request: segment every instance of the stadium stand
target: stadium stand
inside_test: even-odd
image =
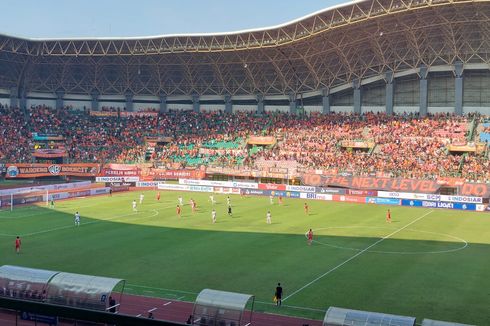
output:
[[[28,131],[40,133],[60,135],[64,136],[69,162],[108,162],[131,163],[145,161],[145,136],[160,135],[172,139],[169,143],[157,146],[148,160],[156,164],[185,167],[198,165],[229,167],[252,166],[263,168],[278,166],[294,171],[298,168],[322,169],[359,175],[383,174],[383,176],[433,179],[437,176],[461,176],[470,180],[490,181],[488,153],[464,155],[449,152],[447,148],[449,144],[465,146],[473,116],[459,116],[444,114],[431,115],[422,118],[415,114],[393,115],[367,113],[362,115],[348,114],[328,114],[294,115],[279,113],[251,116],[245,113],[174,111],[156,116],[91,116],[88,111],[57,110],[44,106],[30,107],[26,113],[27,121],[23,120],[24,115],[21,110],[2,107],[0,111],[0,119],[8,127],[3,130],[1,160],[5,162],[31,162],[29,147],[32,141]],[[279,140],[275,145],[247,147],[245,139],[253,135],[272,136]],[[483,123],[483,131],[489,128]]]

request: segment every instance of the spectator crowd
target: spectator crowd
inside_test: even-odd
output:
[[[0,107],[0,162],[32,162],[32,132],[60,135],[64,137],[69,162],[128,163],[149,160],[161,166],[213,165],[227,167],[257,167],[256,162],[272,161],[279,162],[283,161],[294,162],[303,169],[321,169],[338,173],[416,178],[434,178],[438,176],[459,176],[476,181],[490,180],[488,151],[483,155],[468,154],[464,156],[448,153],[447,144],[467,144],[471,117],[440,114],[422,118],[412,114],[390,116],[383,114],[368,113],[361,115],[332,113],[328,114],[294,115],[279,113],[267,113],[263,115],[255,115],[248,112],[237,112],[231,115],[220,112],[171,111],[165,114],[146,116],[94,116],[88,112],[64,109],[58,110],[43,106],[36,106],[25,111],[15,108]],[[251,135],[276,137],[277,144],[251,148],[245,142]],[[150,147],[145,142],[145,136],[158,136],[169,140]],[[356,141],[370,146],[343,146],[343,141]]]

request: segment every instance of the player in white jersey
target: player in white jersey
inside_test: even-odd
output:
[[[74,219],[75,223],[75,226],[79,226],[80,224],[80,216],[79,212],[76,212],[75,215],[75,221]]]
[[[144,199],[144,194],[140,194],[139,201],[139,202],[141,205]]]
[[[181,206],[183,206],[183,200],[182,196],[179,196],[178,199],[180,207]]]
[[[273,201],[274,197],[271,195],[269,196],[270,202],[270,204],[273,205]]]
[[[271,224],[271,215],[270,211],[268,211],[266,216],[266,220],[267,224]]]
[[[231,204],[231,200],[229,196],[227,196],[227,205],[230,206]]]
[[[210,195],[209,198],[213,206],[215,204],[214,195]]]
[[[214,208],[212,211],[212,222],[215,223],[216,221],[216,212]]]
[[[136,200],[133,200],[132,204],[132,208],[134,212],[137,212],[137,205]]]

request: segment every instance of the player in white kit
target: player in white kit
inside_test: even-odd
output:
[[[133,200],[132,204],[132,208],[134,212],[137,212],[137,205],[136,200]]]
[[[214,208],[212,211],[212,222],[215,223],[216,221],[216,212]]]
[[[270,211],[268,211],[266,217],[267,224],[271,224],[271,215]]]
[[[144,199],[144,194],[140,194],[139,201],[139,202],[141,205]]]
[[[80,224],[80,216],[79,212],[76,212],[75,215],[75,226],[79,226]]]

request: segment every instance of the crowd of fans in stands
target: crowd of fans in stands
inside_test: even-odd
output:
[[[230,114],[215,112],[173,111],[157,116],[93,116],[84,111],[58,110],[38,105],[25,111],[0,107],[0,162],[31,162],[32,132],[63,135],[70,162],[140,162],[144,159],[147,148],[144,137],[157,135],[171,138],[171,142],[152,149],[151,161],[166,165],[207,164],[229,167],[241,166],[252,167],[257,160],[294,161],[302,167],[365,175],[380,174],[397,177],[432,178],[439,176],[460,176],[473,180],[490,180],[490,169],[488,156],[468,155],[464,157],[447,153],[447,143],[466,144],[471,119],[449,115],[439,115],[422,118],[412,114],[392,116],[368,113],[361,116],[349,114],[316,114],[295,116],[287,114],[273,113],[255,115],[245,112]],[[265,146],[263,150],[250,152],[246,145],[246,139],[251,135],[268,135],[276,137],[278,141],[275,146]],[[375,144],[367,149],[346,148],[340,145],[345,140],[357,140]],[[222,148],[208,145],[215,143],[231,144]]]

